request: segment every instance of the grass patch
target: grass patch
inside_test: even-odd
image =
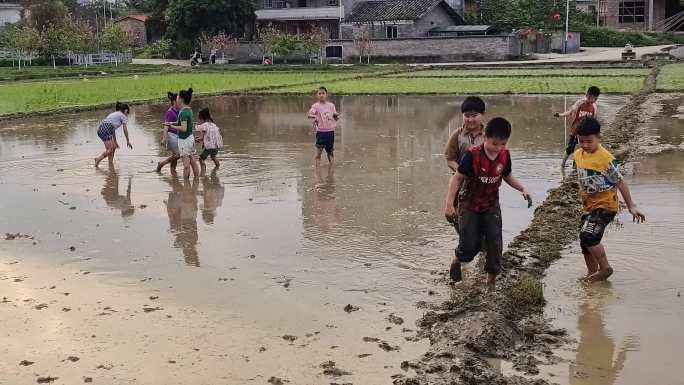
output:
[[[684,90],[684,63],[678,63],[676,64],[671,64],[663,66],[660,70],[657,80],[657,89],[661,90],[674,91],[680,91]]]
[[[82,66],[61,66],[55,69],[51,66],[37,66],[23,67],[20,71],[18,67],[0,67],[0,81],[14,81],[40,79],[69,78],[85,76],[93,77],[97,76],[116,75],[135,74],[176,71],[180,67],[151,65],[143,65],[124,64],[117,66],[112,65]]]
[[[525,94],[531,93],[538,94],[583,94],[589,86],[599,86],[604,93],[626,94],[638,91],[643,86],[643,79],[639,77],[623,77],[615,78],[603,77],[591,78],[587,77],[535,78],[381,78],[380,77],[339,81],[327,84],[331,92],[338,94],[496,94],[508,93]],[[277,93],[308,93],[313,91],[312,86],[295,86],[266,91]]]
[[[160,99],[170,90],[178,90],[192,87],[199,95],[224,92],[238,92],[263,88],[311,83],[316,84],[359,76],[363,72],[349,72],[341,73],[332,71],[250,72],[238,72],[192,73],[173,73],[153,75],[130,76],[114,78],[104,78],[34,82],[16,82],[0,84],[0,100],[4,100],[0,107],[0,114],[10,114],[22,112],[38,112],[106,104],[121,101],[136,101]]]
[[[512,288],[510,296],[514,300],[516,304],[524,306],[543,306],[545,302],[543,291],[543,283],[536,277],[529,275],[524,276],[518,284]]]
[[[622,77],[626,76],[643,77],[647,76],[651,69],[646,68],[557,68],[512,68],[508,69],[474,69],[440,70],[428,70],[402,73],[388,76],[393,77],[434,77],[443,78],[450,77],[459,78],[482,77]]]

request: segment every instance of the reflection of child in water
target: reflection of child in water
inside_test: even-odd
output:
[[[340,215],[339,210],[336,204],[334,174],[334,168],[329,166],[327,175],[323,178],[321,174],[321,169],[316,169],[315,176],[316,184],[314,188],[315,191],[313,203],[313,212],[314,210],[313,220],[320,229],[324,231],[328,231],[337,225],[340,221]]]
[[[209,177],[203,177],[202,179],[204,203],[202,209],[202,218],[206,224],[213,224],[216,214],[216,209],[222,205],[225,189],[223,185],[220,181],[216,173],[216,169],[214,169]]]
[[[106,176],[104,185],[101,191],[101,195],[108,206],[114,209],[120,209],[122,217],[128,217],[134,215],[134,208],[131,202],[131,193],[132,177],[128,177],[128,183],[125,197],[119,194],[119,175],[111,164],[109,170]]]
[[[198,239],[197,222],[197,217],[198,207],[197,200],[198,184],[197,180],[190,181],[186,179],[184,184],[180,183],[177,177],[171,177],[166,180],[170,185],[172,189],[166,202],[168,217],[169,215],[170,230],[175,236],[174,247],[182,249],[186,264],[194,266],[199,266],[199,258],[197,248]]]

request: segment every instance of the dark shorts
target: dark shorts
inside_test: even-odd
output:
[[[218,153],[218,149],[204,149],[200,155],[200,159],[204,161],[205,160],[210,156],[212,157],[212,160]]]
[[[98,128],[97,134],[100,139],[105,142],[110,140],[114,137],[115,133],[115,129],[114,127],[111,123],[107,122],[102,122]]]
[[[455,252],[458,259],[462,262],[471,262],[480,251],[486,251],[486,256],[485,271],[492,274],[499,274],[500,270],[502,252],[503,248],[501,211],[499,205],[484,212],[479,213],[464,209],[460,210],[458,222],[459,226],[459,245]]]
[[[566,149],[566,153],[568,156],[573,154],[578,143],[578,140],[576,135],[571,135],[569,138]]]
[[[332,154],[334,150],[334,144],[335,134],[334,130],[329,132],[316,132],[316,147],[320,149],[324,149],[328,154]]]
[[[603,209],[596,209],[587,214],[584,214],[581,219],[579,238],[583,254],[588,254],[588,247],[592,247],[600,244],[606,227],[611,223],[616,215],[616,212],[610,211]]]

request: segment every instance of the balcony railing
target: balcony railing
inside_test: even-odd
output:
[[[256,13],[257,20],[309,20],[332,19],[342,19],[344,16],[344,6],[337,6],[333,7],[301,7],[257,10]]]

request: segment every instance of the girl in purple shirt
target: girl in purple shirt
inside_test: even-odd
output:
[[[160,173],[162,169],[166,164],[170,164],[172,171],[176,171],[177,161],[179,157],[178,140],[178,132],[174,127],[164,125],[166,126],[162,132],[161,139],[162,144],[165,144],[167,149],[171,154],[168,158],[158,164],[156,171]],[[173,122],[175,124],[178,118],[178,111],[176,104],[177,94],[170,92],[167,94],[170,104],[170,106],[165,114],[165,123]]]

